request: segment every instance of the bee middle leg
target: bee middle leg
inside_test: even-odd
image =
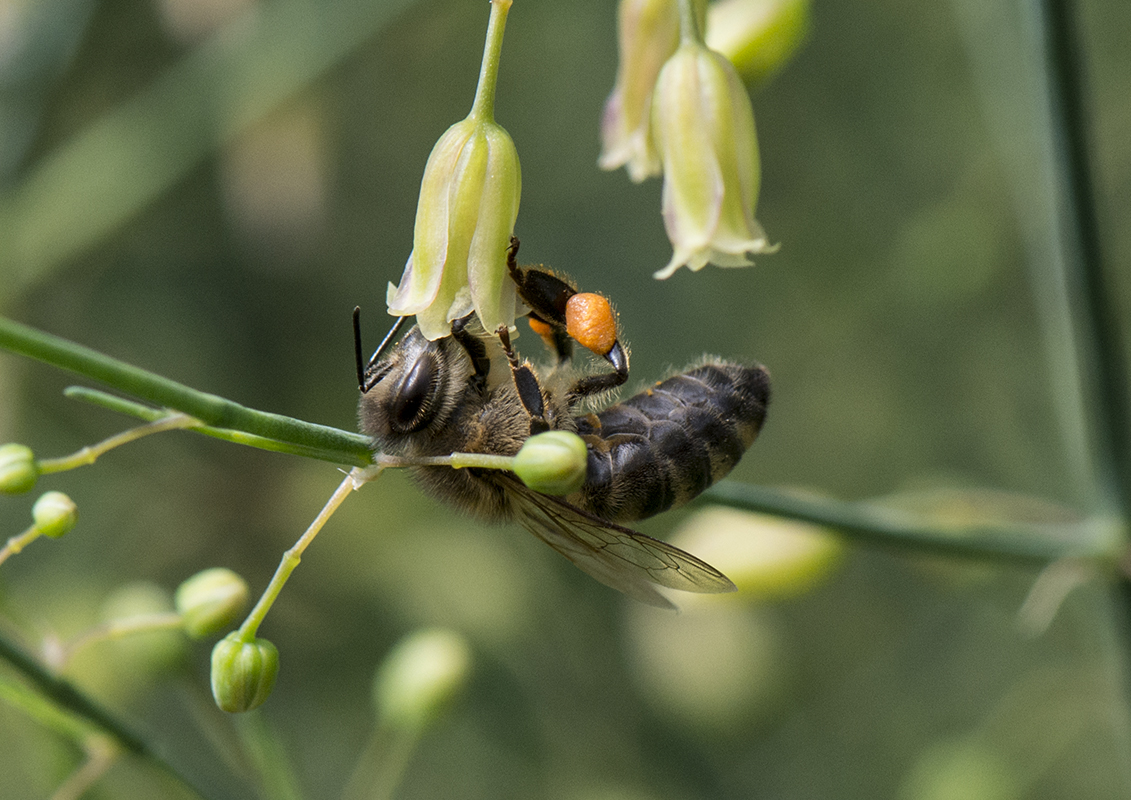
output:
[[[545,409],[541,387],[537,377],[529,365],[520,363],[512,347],[508,327],[502,324],[496,332],[508,361],[519,398],[530,417],[530,434],[534,435],[549,430],[549,424],[545,416]]]

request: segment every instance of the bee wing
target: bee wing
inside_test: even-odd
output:
[[[664,542],[605,520],[557,498],[532,491],[515,478],[507,477],[511,483],[508,487],[520,523],[535,535],[570,560],[583,571],[604,584],[646,604],[664,608],[676,608],[671,602],[654,588],[653,584],[685,591],[701,593],[732,592],[737,588],[727,577],[713,567],[692,555]]]

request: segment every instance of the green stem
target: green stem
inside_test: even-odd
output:
[[[1104,266],[1093,183],[1079,33],[1070,0],[1033,0],[1038,36],[1035,49],[1042,57],[1049,100],[1047,121],[1052,147],[1053,197],[1059,203],[1058,227],[1060,251],[1071,301],[1066,308],[1076,331],[1089,418],[1091,452],[1099,480],[1102,503],[1113,507],[1124,520],[1131,519],[1131,402],[1123,342],[1118,287],[1110,285]],[[1127,651],[1128,622],[1127,609],[1131,604],[1131,580],[1118,583],[1123,608],[1120,629],[1114,636],[1120,644],[1122,690],[1125,698],[1131,685],[1131,665]],[[1124,747],[1129,746],[1124,718]]]
[[[0,676],[0,699],[15,708],[19,709],[45,727],[78,743],[83,742],[91,736],[101,734],[100,729],[82,718],[62,709],[42,694],[24,685]]]
[[[1070,0],[1035,0],[1039,39],[1037,44],[1046,72],[1051,137],[1054,156],[1054,195],[1060,202],[1061,249],[1071,293],[1069,308],[1078,336],[1093,421],[1091,444],[1106,498],[1125,516],[1131,513],[1131,398],[1126,371],[1127,362],[1122,345],[1121,315],[1116,306],[1117,293],[1108,285],[1097,218],[1089,142],[1088,119],[1077,27]]]
[[[243,749],[258,775],[263,794],[273,800],[302,800],[302,793],[290,759],[277,732],[270,725],[261,709],[238,715],[234,721]]]
[[[111,641],[137,634],[181,629],[184,623],[182,615],[176,612],[160,612],[129,617],[104,623],[90,628],[60,648],[57,659],[47,659],[54,670],[62,670],[78,650],[100,641]]]
[[[988,525],[957,532],[922,518],[862,504],[850,504],[827,500],[804,500],[769,489],[725,483],[709,491],[707,497],[717,502],[837,527],[851,535],[877,543],[956,554],[1039,561],[1075,556],[1115,560],[1121,551],[1120,529],[1108,520],[1088,520],[1070,529],[1063,526],[1024,526]],[[231,441],[359,466],[373,463],[367,440],[359,435],[248,409],[225,399],[203,393],[54,336],[39,332],[0,317],[0,346],[82,374],[205,421],[225,420],[229,426],[192,429]],[[71,388],[69,395],[145,419],[157,420],[169,416],[167,411],[151,409],[89,389]],[[508,468],[508,460],[489,456],[456,454],[434,460],[437,465]],[[280,564],[279,589],[298,561]],[[382,457],[383,466],[407,466],[396,459]]]
[[[175,412],[164,414],[161,418],[142,426],[124,431],[93,445],[84,447],[69,456],[50,459],[37,460],[36,464],[40,474],[48,474],[65,471],[92,464],[103,454],[115,448],[153,434],[173,430],[181,430],[200,426],[200,422],[184,414]]]
[[[349,463],[341,451],[310,447],[249,434],[241,431],[205,426],[198,422],[187,430],[232,443],[264,450],[312,458],[337,464]],[[88,387],[70,386],[63,391],[66,397],[90,403],[109,410],[149,421],[159,421],[176,413],[139,404]],[[353,436],[343,431],[343,435]]]
[[[447,466],[454,469],[471,468],[506,470],[513,470],[514,457],[471,453],[456,452],[446,456],[423,457],[411,459],[401,459],[386,457],[381,457],[378,462],[391,467],[406,466]]]
[[[60,707],[87,720],[111,736],[125,749],[152,762],[201,798],[209,797],[196,784],[149,745],[142,736],[67,681],[56,676],[47,670],[35,659],[0,633],[0,656],[20,672],[47,697]]]
[[[39,528],[34,525],[22,533],[12,537],[8,540],[3,548],[0,548],[0,564],[7,560],[10,556],[18,554],[33,541],[42,536]]]
[[[56,790],[50,800],[79,800],[105,773],[118,759],[121,754],[120,750],[112,739],[100,734],[85,741],[82,746],[87,758]]]
[[[834,528],[852,539],[879,546],[903,548],[916,552],[1043,564],[1066,558],[1076,558],[1117,564],[1125,550],[1123,524],[1117,520],[1095,517],[1072,524],[996,523],[953,525],[871,503],[838,501],[823,497],[817,498],[766,488],[725,481],[704,492],[703,499],[744,510],[760,512]]]
[[[115,359],[86,347],[0,317],[0,347],[104,383],[123,392],[194,417],[210,427],[239,431],[305,448],[311,453],[333,454],[335,463],[363,466],[372,463],[368,441],[361,435],[249,408],[221,397],[200,391]]]
[[[685,44],[689,43],[704,44],[705,5],[697,0],[679,0],[680,26],[680,32],[681,42]]]
[[[479,79],[472,109],[469,116],[477,118],[484,122],[494,122],[494,102],[506,19],[513,0],[492,0],[490,17]]]
[[[258,629],[291,574],[300,563],[302,554],[325,524],[349,494],[363,484],[376,478],[382,470],[381,466],[366,468],[354,468],[342,482],[315,519],[291,549],[285,553],[272,579],[256,604],[239,629],[240,636],[245,643],[254,641]]]

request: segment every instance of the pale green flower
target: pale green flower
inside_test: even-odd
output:
[[[728,60],[692,37],[685,36],[682,44],[661,70],[653,100],[653,134],[663,163],[664,179],[662,207],[666,230],[675,250],[670,263],[654,275],[661,279],[669,277],[682,265],[696,272],[709,262],[726,268],[753,264],[746,254],[775,251],[754,215],[760,180],[760,166],[752,105],[743,83]]]
[[[566,495],[579,490],[585,481],[587,473],[588,453],[585,442],[575,433],[567,431],[548,431],[528,438],[514,458],[513,472],[530,488],[541,493],[553,495]]]
[[[621,0],[618,9],[618,68],[614,88],[606,103],[602,120],[601,133],[603,146],[599,161],[600,168],[611,171],[624,165],[632,181],[639,182],[661,172],[660,159],[650,133],[652,96],[657,78],[665,62],[676,50],[679,44],[680,26],[678,8],[674,0]]]
[[[175,608],[182,617],[182,624],[187,634],[193,638],[203,638],[219,632],[235,621],[247,606],[250,590],[245,580],[232,570],[216,567],[199,572],[182,583],[177,589],[175,595]]]
[[[231,713],[242,713],[261,706],[271,694],[279,669],[279,656],[277,648],[269,641],[261,638],[245,639],[239,631],[233,631],[214,645],[211,660],[211,685],[215,701],[222,710]]]
[[[448,128],[431,151],[422,181],[414,232],[414,244],[399,287],[389,286],[387,301],[390,313],[399,316],[416,315],[421,332],[432,341],[450,334],[450,322],[475,310],[487,331],[513,323],[515,312],[515,291],[506,269],[506,250],[517,217],[521,188],[521,174],[516,148],[507,131],[489,119],[482,119],[474,112],[466,119]]]
[[[36,527],[41,534],[53,538],[59,538],[71,530],[77,522],[77,506],[71,498],[62,492],[54,491],[49,491],[40,496],[34,505],[32,512]]]
[[[514,324],[515,291],[506,266],[506,253],[517,216],[521,191],[521,173],[517,152],[511,137],[493,118],[493,104],[501,43],[510,0],[494,0],[477,92],[471,114],[445,131],[431,152],[423,175],[414,231],[413,247],[399,286],[390,285],[387,294],[388,313],[397,316],[415,315],[421,331],[430,341],[449,335],[452,321],[475,311],[487,331]]]

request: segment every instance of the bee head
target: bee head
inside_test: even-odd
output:
[[[359,411],[362,432],[372,437],[382,450],[393,453],[403,452],[412,436],[443,428],[458,398],[452,398],[453,387],[459,387],[458,376],[453,374],[457,359],[450,337],[430,342],[417,328],[413,328],[386,358],[374,365],[367,382],[368,390],[362,395]]]

